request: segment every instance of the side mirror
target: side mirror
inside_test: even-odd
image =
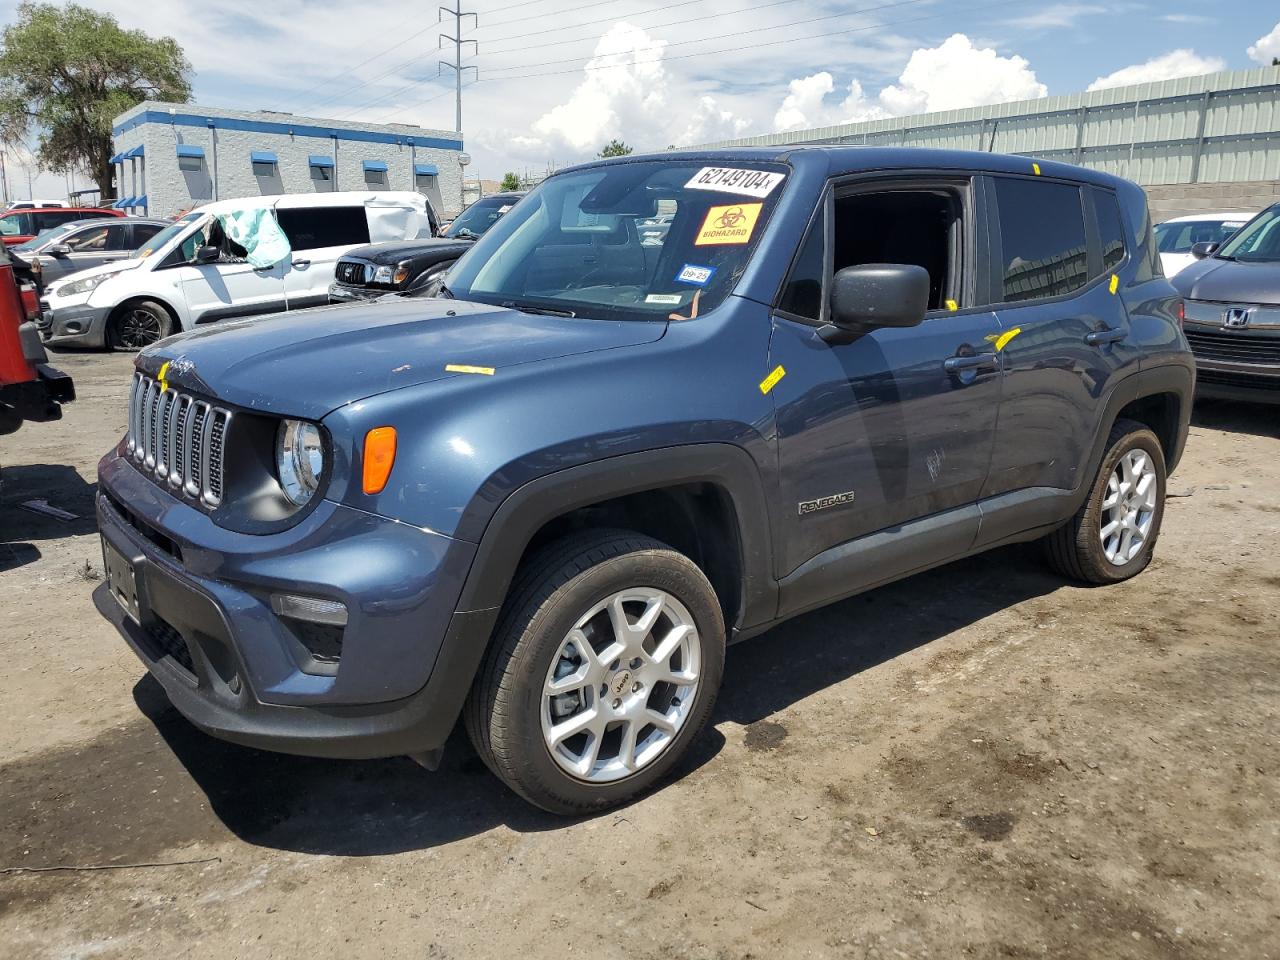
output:
[[[209,245],[203,245],[197,249],[193,262],[197,264],[205,264],[215,262],[219,259],[220,251],[217,246]]]
[[[834,275],[830,299],[831,323],[819,330],[819,335],[829,342],[843,342],[880,327],[911,327],[922,323],[928,308],[930,285],[930,275],[922,266],[903,264],[867,264],[842,268]]]
[[[64,257],[69,256],[72,252],[70,246],[64,243],[56,243],[50,245],[45,252],[49,255],[55,257]]]
[[[1191,248],[1191,254],[1197,260],[1201,260],[1206,258],[1213,254],[1218,248],[1219,244],[1211,241],[1203,241],[1194,244]]]

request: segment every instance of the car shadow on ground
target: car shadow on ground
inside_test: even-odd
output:
[[[133,689],[136,702],[206,797],[212,811],[238,839],[268,848],[346,856],[382,855],[443,845],[503,824],[521,833],[557,829],[573,821],[543,813],[506,789],[484,766],[459,730],[451,737],[441,769],[431,774],[404,757],[375,761],[334,761],[272,754],[219,741],[198,731],[173,709],[159,684],[148,675]],[[673,779],[685,777],[713,759],[736,732],[724,722],[749,725],[826,688],[1014,604],[1056,590],[1063,582],[1029,559],[1028,548],[1011,548],[919,576],[795,619],[729,651],[725,685],[712,723],[674,772]]]
[[[35,543],[94,533],[97,528],[95,512],[96,483],[86,483],[77,470],[68,465],[27,464],[8,466],[0,465],[0,572],[11,570],[37,560],[42,555]],[[75,519],[65,520],[32,512],[21,506],[24,502],[44,500],[51,506],[75,515]]]
[[[1212,398],[1208,399],[1197,399],[1193,408],[1192,423],[1195,427],[1227,432],[1280,438],[1280,404],[1267,404]]]

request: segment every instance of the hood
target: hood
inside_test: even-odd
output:
[[[1231,261],[1210,257],[1191,264],[1178,272],[1170,281],[1185,299],[1226,303],[1258,304],[1275,305],[1280,304],[1280,262],[1253,262]]]
[[[76,271],[65,279],[57,281],[55,286],[59,286],[66,282],[76,282],[90,277],[111,275],[140,267],[143,262],[143,258],[130,257],[126,259],[114,261],[105,264]]]
[[[405,260],[425,255],[440,259],[452,259],[460,256],[472,246],[473,241],[442,237],[435,238],[388,242],[365,245],[345,252],[340,259],[357,259],[376,264],[393,265]]]
[[[492,367],[498,372],[516,365],[655,341],[664,335],[666,323],[569,318],[526,314],[516,310],[456,300],[419,299],[328,307],[211,325],[166,339],[140,354],[137,366],[154,377],[166,360],[171,362],[166,381],[247,408],[317,420],[340,406],[380,393],[464,374],[446,371],[446,365]]]

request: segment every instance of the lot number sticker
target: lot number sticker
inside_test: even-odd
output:
[[[762,203],[751,203],[720,206],[714,206],[710,208],[695,240],[695,246],[722,245],[742,245],[749,242],[762,209]]]
[[[761,198],[767,197],[785,178],[785,173],[731,168],[705,167],[697,172],[686,185],[686,189],[699,189],[730,193]]]
[[[676,294],[650,294],[645,299],[645,303],[649,304],[678,305],[683,301],[683,294]]]

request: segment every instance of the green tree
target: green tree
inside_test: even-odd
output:
[[[506,172],[501,182],[501,189],[504,191],[518,191],[521,187],[520,179],[515,172]]]
[[[23,2],[0,38],[0,138],[11,144],[23,141],[34,127],[38,135],[37,155],[44,166],[55,171],[87,170],[105,197],[112,196],[112,119],[147,98],[179,102],[190,100],[190,65],[179,45],[171,38],[152,39],[139,30],[123,30],[114,18],[72,3],[64,8],[46,3]]]
[[[599,152],[598,157],[603,158],[627,156],[633,153],[633,148],[618,139],[614,138]]]

